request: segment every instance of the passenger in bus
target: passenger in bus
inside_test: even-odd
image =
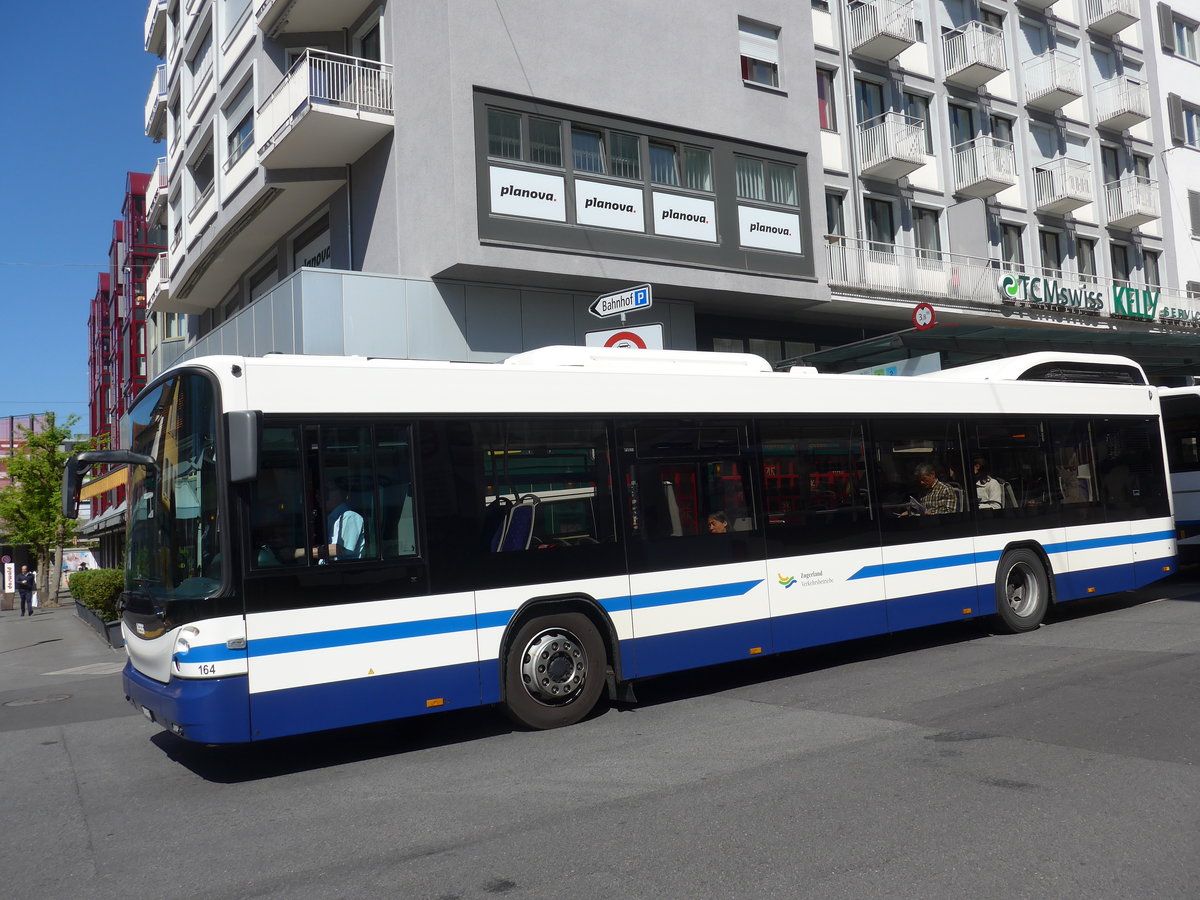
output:
[[[986,459],[977,456],[973,461],[973,469],[979,509],[999,509],[1003,507],[1003,490],[1000,482],[990,475]]]
[[[709,533],[714,534],[724,534],[728,532],[729,528],[729,519],[723,511],[719,510],[709,514],[707,521],[707,525]]]
[[[953,489],[947,484],[939,479],[933,464],[923,463],[918,465],[914,471],[914,476],[925,493],[912,507],[900,515],[938,515],[958,512],[958,499]]]

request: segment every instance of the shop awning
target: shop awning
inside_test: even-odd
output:
[[[83,485],[80,492],[80,500],[87,500],[120,486],[126,486],[129,471],[127,466],[123,466]]]

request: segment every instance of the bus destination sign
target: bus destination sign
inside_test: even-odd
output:
[[[602,318],[618,314],[649,309],[652,305],[652,289],[648,283],[630,288],[600,296],[589,305],[589,312],[595,316]]]

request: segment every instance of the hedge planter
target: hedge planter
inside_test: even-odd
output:
[[[119,621],[105,622],[94,612],[82,603],[76,599],[75,604],[78,617],[95,630],[100,637],[113,648],[117,649],[122,648],[124,644]]]

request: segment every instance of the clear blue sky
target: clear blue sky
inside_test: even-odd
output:
[[[119,219],[127,171],[151,171],[164,146],[144,137],[144,107],[157,59],[143,49],[143,26],[149,0],[61,0],[57,3],[4,3],[3,22],[8,39],[0,59],[0,78],[9,112],[0,145],[0,416],[52,411],[60,417],[78,415],[75,431],[87,431],[88,353],[87,321],[99,271],[105,269],[113,219]]]

